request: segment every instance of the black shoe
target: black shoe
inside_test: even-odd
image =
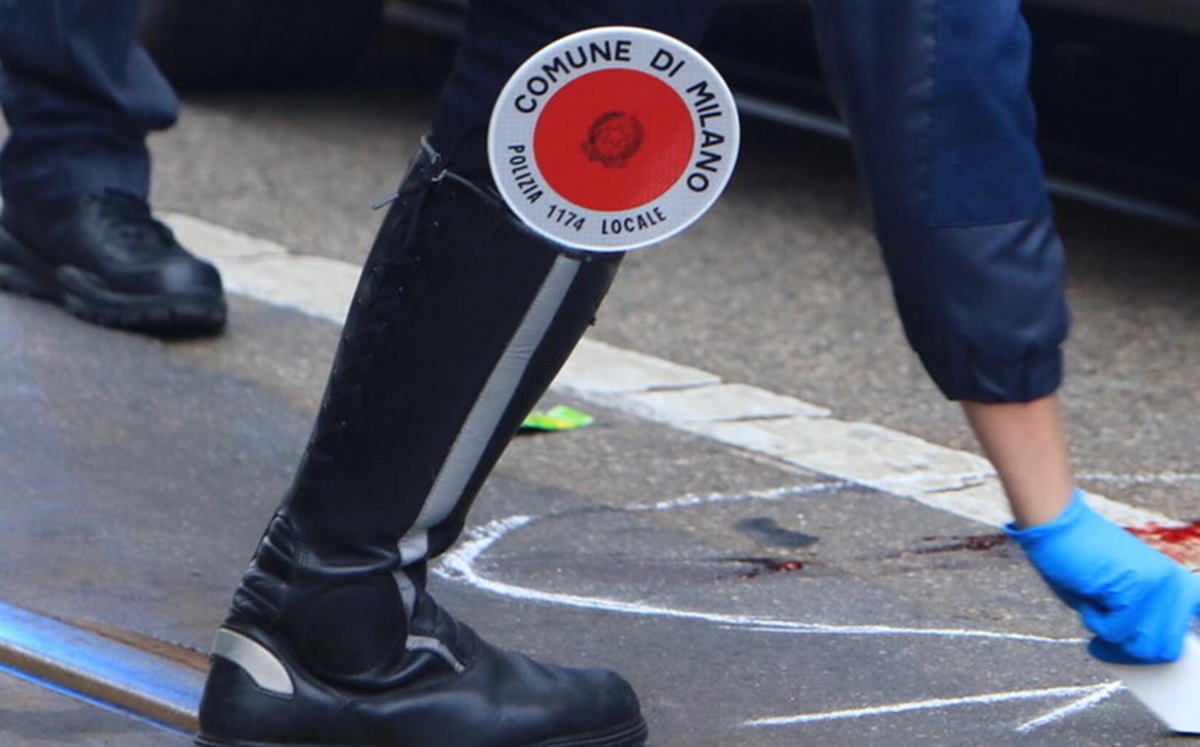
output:
[[[96,324],[138,331],[167,334],[210,334],[222,330],[227,315],[220,276],[214,267],[192,256],[178,243],[169,229],[153,218],[144,200],[111,190],[104,193],[54,201],[5,204],[0,219],[0,289],[59,303],[74,315]]]
[[[356,673],[335,675],[303,665],[300,654],[272,630],[280,621],[259,625],[229,621],[216,635],[211,667],[200,707],[200,731],[195,742],[202,747],[508,747],[641,747],[648,732],[632,687],[618,675],[606,670],[564,668],[542,664],[524,655],[492,646],[440,608],[426,592],[417,590],[410,619],[402,611],[394,618],[398,658]],[[296,621],[314,630],[330,623],[349,629],[360,621],[338,618],[334,609],[332,617],[313,621],[306,612]],[[322,595],[321,590],[292,588],[287,595]],[[342,593],[333,584],[325,589],[333,596]],[[338,652],[329,650],[323,656],[333,659]],[[378,577],[395,588],[395,580]],[[366,636],[379,631],[361,630]]]

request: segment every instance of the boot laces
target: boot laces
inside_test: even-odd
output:
[[[150,209],[145,201],[132,195],[114,191],[107,191],[92,198],[98,208],[98,215],[102,221],[120,237],[143,244],[151,244],[162,248],[175,244],[174,235],[170,229],[152,216]]]
[[[390,248],[377,258],[368,257],[368,276],[363,293],[356,294],[351,312],[356,319],[347,321],[328,390],[307,453],[317,470],[331,469],[336,462],[340,442],[349,428],[347,413],[368,387],[367,377],[373,375],[377,354],[399,321],[392,317],[398,310],[386,302],[407,296],[406,291],[425,259],[419,247],[413,246],[414,234],[422,220],[424,202],[429,193],[427,184],[406,179],[386,205],[399,201],[404,213],[386,217],[378,240],[385,241]]]

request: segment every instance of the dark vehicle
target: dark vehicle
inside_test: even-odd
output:
[[[1039,112],[1043,149],[1054,192],[1198,229],[1200,222],[1200,0],[1026,0],[1026,11],[1036,39],[1032,85]],[[348,76],[382,23],[445,37],[458,33],[465,0],[144,0],[142,38],[168,74],[181,86],[202,87],[328,83]],[[811,22],[803,0],[724,0],[703,47],[734,86],[742,112],[836,136],[845,134],[825,94],[811,38]]]

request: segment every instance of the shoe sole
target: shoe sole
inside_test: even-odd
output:
[[[43,262],[0,227],[0,291],[55,303],[80,319],[103,326],[133,331],[166,334],[212,334],[224,329],[227,313],[222,293],[147,296],[113,293],[98,283],[87,273],[75,267],[66,266],[55,268]]]
[[[520,747],[643,747],[648,736],[648,728],[644,720],[639,719],[639,722],[602,733],[564,737],[522,746]],[[391,744],[343,743],[339,744],[325,743],[300,744],[294,743],[251,742],[233,740],[224,740],[200,735],[195,738],[194,743],[198,747],[409,747],[403,744]]]

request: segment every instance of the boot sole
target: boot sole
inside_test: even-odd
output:
[[[147,296],[115,293],[106,289],[82,270],[68,266],[53,268],[27,250],[9,234],[0,227],[0,291],[55,303],[80,319],[103,326],[134,331],[168,334],[212,334],[223,329],[226,319],[226,305],[222,293]]]
[[[520,747],[643,747],[648,736],[648,728],[644,720],[639,719],[637,723],[624,726],[604,733],[558,738]],[[200,735],[195,738],[194,743],[198,747],[409,747],[403,744],[391,744],[343,743],[339,744],[325,743],[298,744],[294,743],[252,742],[219,739]]]
[[[140,296],[114,293],[100,286],[86,273],[72,267],[62,267],[56,273],[62,292],[61,304],[67,311],[80,318],[104,326],[137,331],[168,333],[208,333],[220,331],[224,327],[226,319],[226,305],[221,294],[212,294]]]

